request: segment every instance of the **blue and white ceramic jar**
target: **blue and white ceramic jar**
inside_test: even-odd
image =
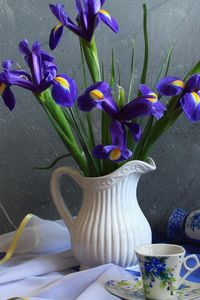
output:
[[[183,209],[179,208],[175,210],[174,210],[171,215],[169,219],[168,226],[168,230],[167,235],[168,233],[168,238],[172,241],[181,242],[189,240],[190,241],[199,242],[200,244],[200,209],[189,213]]]

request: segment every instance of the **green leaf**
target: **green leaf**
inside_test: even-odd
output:
[[[110,79],[110,85],[112,89],[114,89],[115,81],[115,59],[114,54],[114,50],[112,47],[112,57],[111,64]]]
[[[111,120],[109,116],[103,111],[102,112],[102,120],[101,124],[102,128],[101,127],[102,143],[104,145],[109,145],[111,141],[110,134],[110,126]],[[115,82],[115,62],[114,51],[112,48],[111,70],[110,71],[110,85],[113,90],[114,90]],[[114,163],[108,160],[103,160],[103,174],[110,173],[113,169],[115,165]]]
[[[79,40],[80,45],[81,59],[82,70],[83,78],[84,88],[86,89],[88,85],[87,84],[87,78],[86,73],[85,62],[84,53],[83,46],[80,39]]]
[[[200,61],[198,61],[193,68],[189,71],[184,79],[185,82],[189,77],[193,75],[193,74],[200,73]]]
[[[119,85],[117,85],[118,90],[118,94],[117,103],[120,110],[124,105],[125,103],[125,93],[123,87],[122,87]]]
[[[143,69],[142,71],[140,83],[143,84],[147,83],[146,82],[147,73],[148,69],[149,53],[148,36],[148,26],[147,22],[148,18],[147,8],[146,4],[143,4],[143,30],[144,34],[145,52],[144,56]],[[142,127],[143,127],[144,119],[142,118],[141,117],[139,125]],[[141,93],[139,89],[138,92],[138,96],[141,96]]]
[[[182,112],[182,108],[174,109],[175,108],[179,100],[180,96],[175,96],[177,97],[173,97],[173,102],[171,102],[171,106],[168,109],[165,114],[162,118],[155,122],[146,138],[144,145],[140,154],[140,159],[144,160],[148,155],[153,145],[163,133],[169,129],[176,121]]]
[[[145,144],[145,142],[153,125],[154,117],[152,116],[150,116],[147,122],[144,130],[143,133],[142,137],[137,147],[136,148],[134,155],[134,159],[143,159],[143,148]]]
[[[144,60],[142,73],[140,83],[144,84],[146,83],[146,79],[148,67],[149,53],[148,36],[148,28],[147,21],[148,17],[147,8],[146,4],[143,4],[143,30],[144,34],[145,50]],[[137,93],[140,95],[140,92]]]
[[[101,73],[102,81],[106,80],[105,79],[105,72],[104,63],[102,60],[101,69]]]
[[[163,64],[162,64],[159,74],[157,78],[156,83],[160,80],[162,76],[165,77],[167,76],[171,60],[173,49],[173,47],[171,47],[168,51]]]
[[[165,78],[168,74],[170,64],[173,51],[173,47],[172,46],[169,50],[168,55],[166,59],[166,68],[164,76]]]
[[[60,156],[54,160],[53,161],[50,165],[43,167],[36,167],[32,169],[34,170],[48,170],[54,167],[58,162],[64,158],[71,157],[71,154],[64,154],[66,155],[62,155]]]
[[[118,84],[121,85],[121,79],[120,68],[119,63],[117,67],[118,71]]]
[[[129,86],[128,101],[128,103],[131,99],[133,91],[134,77],[134,69],[135,53],[135,41],[133,38],[132,43],[132,49],[131,64],[131,77]]]
[[[94,158],[92,155],[88,146],[88,144],[85,140],[83,136],[83,134],[80,128],[79,129],[79,124],[78,124],[72,108],[69,108],[69,111],[71,115],[72,119],[74,123],[74,128],[76,128],[76,133],[78,137],[83,150],[85,155],[87,159],[88,168],[90,171],[90,176],[101,176],[101,168],[100,161]]]

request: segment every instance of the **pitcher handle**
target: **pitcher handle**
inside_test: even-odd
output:
[[[50,183],[50,189],[52,198],[55,205],[60,215],[66,224],[70,232],[71,232],[73,223],[74,221],[73,217],[70,212],[65,203],[61,193],[60,186],[60,180],[63,175],[67,175],[72,177],[77,183],[81,177],[81,176],[77,171],[72,168],[68,167],[60,167],[53,172],[51,176]]]

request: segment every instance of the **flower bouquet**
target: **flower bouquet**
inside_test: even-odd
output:
[[[103,62],[100,63],[94,35],[95,30],[102,22],[116,33],[120,30],[117,22],[103,6],[106,0],[75,0],[77,15],[76,21],[71,20],[62,4],[51,4],[49,8],[57,21],[50,34],[49,45],[52,50],[56,48],[64,35],[66,27],[79,38],[84,91],[79,91],[75,80],[65,73],[59,72],[55,63],[54,57],[42,49],[37,40],[31,48],[26,40],[19,42],[19,50],[23,55],[30,72],[11,60],[3,61],[2,66],[3,70],[0,74],[0,93],[6,106],[11,110],[15,107],[15,98],[11,88],[15,85],[30,90],[45,111],[50,121],[66,147],[68,153],[56,159],[51,165],[52,166],[60,159],[66,156],[71,156],[78,168],[79,172],[63,166],[52,174],[51,188],[53,199],[62,217],[70,230],[74,254],[83,266],[89,267],[111,262],[126,267],[134,265],[137,261],[133,251],[137,245],[151,243],[151,229],[137,202],[136,193],[137,183],[141,174],[155,169],[155,164],[151,159],[147,158],[154,144],[162,134],[172,126],[183,112],[192,123],[200,120],[200,61],[188,72],[183,80],[175,76],[168,76],[168,72],[172,53],[172,47],[168,52],[161,67],[156,85],[150,88],[146,85],[149,57],[148,28],[148,10],[144,3],[143,8],[144,59],[139,88],[134,88],[134,74],[135,44],[133,39],[130,67],[130,86],[126,92],[121,84],[120,71],[116,63],[114,51],[112,51],[110,73],[106,74]],[[84,190],[84,200],[79,215],[74,220],[64,203],[57,185],[59,177],[64,174],[68,174],[73,177]],[[94,134],[94,117],[92,113],[96,110],[101,114],[100,135]],[[90,78],[86,78],[89,70]],[[138,95],[133,98],[133,93]]]
[[[113,31],[118,33],[119,27],[117,21],[103,7],[105,0],[89,0],[85,1],[75,0],[78,15],[75,23],[71,20],[62,4],[50,4],[50,9],[58,22],[51,32],[49,42],[51,50],[57,48],[66,27],[79,37],[85,91],[79,94],[75,80],[64,73],[59,73],[53,57],[42,49],[37,40],[30,49],[27,40],[20,41],[19,48],[30,70],[30,74],[16,63],[11,60],[3,61],[2,66],[3,70],[0,74],[0,93],[7,107],[11,110],[15,107],[15,98],[10,88],[15,85],[32,91],[36,98],[42,106],[67,149],[69,153],[84,176],[96,177],[108,174],[126,162],[132,160],[144,160],[148,155],[153,145],[163,132],[173,125],[183,111],[188,119],[193,122],[200,120],[200,74],[200,63],[190,70],[183,80],[174,76],[167,76],[172,50],[171,48],[161,68],[158,81],[153,90],[145,85],[148,66],[148,45],[147,12],[146,4],[143,6],[144,12],[144,35],[145,45],[143,69],[137,97],[132,99],[134,75],[134,42],[132,55],[130,86],[128,93],[125,92],[120,82],[120,73],[116,75],[116,64],[113,50],[109,84],[105,79],[104,65],[100,66],[94,35],[95,30],[102,21]],[[92,109],[100,110],[102,114],[101,131],[101,137],[95,137],[93,129]],[[86,75],[86,66],[88,68],[93,82],[88,86]],[[163,101],[163,95],[170,98]],[[159,78],[164,74],[165,78]]]

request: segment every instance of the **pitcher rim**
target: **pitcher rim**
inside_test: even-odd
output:
[[[149,168],[149,171],[154,171],[156,169],[156,165],[154,161],[151,157],[148,157],[144,160],[146,161],[138,160],[134,160],[126,162],[126,163],[112,172],[106,175],[94,177],[88,177],[84,176],[80,173],[79,173],[83,181],[84,180],[94,180],[94,181],[98,179],[106,179],[106,178],[111,176],[118,172],[126,166],[129,165],[139,163]]]

